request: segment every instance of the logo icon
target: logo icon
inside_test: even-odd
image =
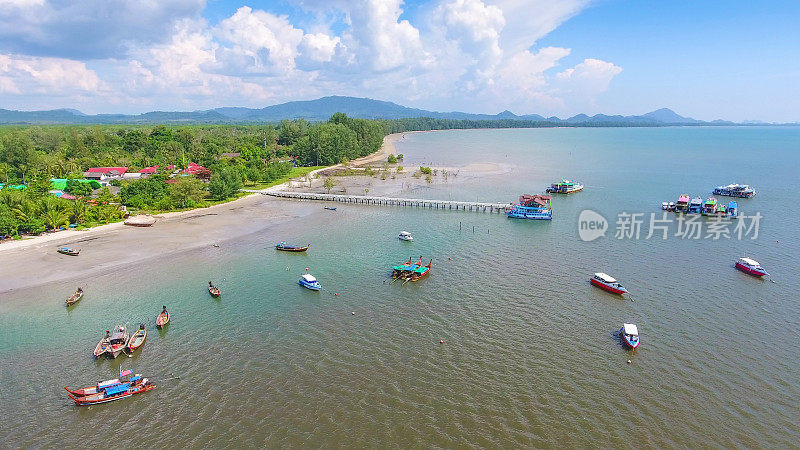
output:
[[[603,216],[596,212],[588,209],[582,211],[579,216],[578,223],[579,228],[578,231],[580,239],[587,242],[592,241],[605,235],[605,234],[608,229],[608,222]]]

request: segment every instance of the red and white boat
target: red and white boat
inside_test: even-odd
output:
[[[620,295],[628,293],[627,289],[620,284],[616,279],[604,273],[595,273],[593,277],[589,279],[592,285],[599,287],[609,292]]]
[[[767,275],[769,275],[763,267],[756,261],[750,258],[742,257],[737,260],[735,264],[736,268],[744,272],[754,276],[761,277]]]

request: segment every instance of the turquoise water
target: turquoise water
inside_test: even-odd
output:
[[[421,163],[455,167],[476,162],[499,163],[507,173],[479,178],[459,177],[402,194],[457,200],[514,201],[520,193],[536,193],[563,176],[586,183],[582,193],[554,198],[552,222],[516,221],[493,214],[348,205],[275,226],[240,239],[80,281],[88,293],[77,306],[65,311],[62,300],[75,286],[73,279],[5,295],[0,300],[0,403],[5,407],[0,432],[8,446],[100,445],[245,446],[631,446],[794,446],[799,439],[800,335],[797,220],[792,210],[799,184],[800,128],[634,128],[630,129],[555,129],[458,131],[409,135],[396,146],[409,168]],[[755,184],[758,196],[738,202],[743,214],[763,214],[758,239],[644,239],[634,240],[613,238],[617,213],[660,213],[659,206],[683,193],[707,197],[714,186],[733,182]],[[81,387],[114,376],[120,365],[151,377],[159,387],[134,398],[90,408],[75,408],[61,386]],[[94,361],[90,352],[105,329],[124,323],[146,322],[150,331],[146,344],[133,358]],[[427,280],[404,284],[387,279],[390,265],[421,256],[435,261]],[[578,214],[588,207],[610,220],[607,236],[588,243],[578,239]],[[632,292],[633,303],[591,287],[586,280],[596,270],[613,274]],[[776,283],[747,276],[733,269],[734,259],[747,254],[766,266]],[[625,320],[639,324],[642,344],[634,353],[623,349],[615,333]],[[270,246],[279,240],[313,243],[307,255],[275,252]],[[323,283],[322,293],[300,289],[297,280],[306,267]],[[162,304],[168,305],[173,318],[166,330],[157,331],[153,324]],[[212,300],[204,287],[210,278],[223,289],[222,299]],[[402,228],[415,234],[414,243],[400,242],[395,236]]]

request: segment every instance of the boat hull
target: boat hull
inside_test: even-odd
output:
[[[68,392],[68,396],[79,406],[90,406],[92,405],[106,403],[127,398],[140,393],[146,392],[155,388],[155,384],[146,384],[146,385],[134,388],[124,393],[115,396],[105,397],[100,394],[96,394],[84,396],[77,396],[70,393],[69,389],[65,387]]]
[[[299,285],[307,289],[314,291],[318,291],[321,289],[321,285],[317,284],[315,284],[307,283],[302,280],[298,282]]]
[[[750,275],[758,277],[762,277],[768,274],[767,273],[766,271],[754,269],[737,262],[735,266],[737,269]]]
[[[629,291],[623,289],[619,289],[601,282],[593,278],[590,279],[591,284],[602,289],[614,294],[621,295],[625,294]]]
[[[629,348],[634,349],[638,347],[640,342],[638,338],[635,340],[630,339],[628,336],[623,335],[622,339],[624,344]]]
[[[304,252],[308,250],[309,246],[301,247],[284,247],[276,246],[276,250],[280,251],[291,252]]]

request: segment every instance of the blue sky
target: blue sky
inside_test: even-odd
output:
[[[518,114],[534,113],[567,117],[578,113],[639,114],[663,107],[697,119],[761,120],[779,122],[800,121],[800,2],[577,0],[299,0],[241,2],[230,0],[111,1],[103,0],[0,0],[0,109],[76,108],[88,113],[134,113],[155,110],[194,110],[225,106],[261,107],[286,101],[318,98],[327,95],[349,95],[375,98],[426,109],[493,113],[508,109]]]

